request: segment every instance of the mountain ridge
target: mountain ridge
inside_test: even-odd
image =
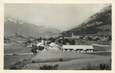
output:
[[[50,28],[43,26],[37,26],[37,25],[24,22],[21,22],[17,20],[18,21],[14,20],[12,20],[8,19],[10,20],[5,19],[4,26],[4,30],[5,34],[3,35],[7,36],[11,36],[17,33],[21,35],[24,35],[28,37],[28,36],[37,37],[49,37],[56,36],[61,32],[57,29],[53,28],[48,27]]]

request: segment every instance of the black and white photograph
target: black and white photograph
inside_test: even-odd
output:
[[[86,3],[72,4],[62,4],[32,3],[5,3],[4,6],[4,59],[4,69],[7,70],[108,70],[112,70],[112,55],[111,57],[112,51],[112,4],[110,3],[90,3],[84,4]]]

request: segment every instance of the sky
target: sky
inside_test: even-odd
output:
[[[73,28],[79,25],[89,17],[97,12],[98,12],[106,6],[109,4],[5,4],[5,10],[4,8],[5,16],[6,17],[12,17],[17,19],[22,20],[26,22],[34,24],[39,26],[43,26],[53,28],[59,29],[61,31],[65,31],[69,29]]]

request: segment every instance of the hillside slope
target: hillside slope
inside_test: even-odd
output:
[[[66,35],[71,35],[72,33],[76,35],[85,35],[83,34],[88,35],[86,34],[95,35],[111,35],[111,6],[108,6],[104,8],[99,12],[95,14],[90,17],[80,25],[77,27],[67,31],[63,32],[63,35],[68,36]]]

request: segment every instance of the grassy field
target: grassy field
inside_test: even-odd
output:
[[[56,51],[48,50],[49,51],[44,51],[39,53],[34,57],[31,59],[34,61],[44,61],[57,60],[61,59],[65,60],[72,59],[81,59],[94,58],[99,58],[104,56],[98,55],[93,55],[89,54],[77,53],[73,51],[69,52],[71,51],[65,51],[65,52],[58,50],[60,51]]]
[[[23,69],[35,69],[39,70],[40,68],[41,67],[45,65],[58,65],[58,67],[59,65],[58,70],[82,70],[80,69],[85,70],[86,68],[86,71],[89,66],[93,68],[91,69],[95,69],[93,70],[98,69],[99,71],[99,65],[102,64],[108,64],[110,66],[111,62],[110,58],[111,60],[110,56],[105,56],[107,57],[103,56],[91,55],[82,54],[81,56],[81,54],[77,54],[76,58],[72,59],[70,56],[67,58],[68,57],[64,58],[65,57],[61,58],[62,60],[55,61],[57,60],[51,59],[49,60],[55,60],[54,61],[51,61],[47,62],[49,61],[43,62],[43,59],[42,61],[38,60],[36,62],[28,64],[23,67]]]
[[[90,70],[88,69],[90,65],[90,68],[91,66],[93,70],[100,70],[99,65],[102,64],[106,64],[110,66],[111,66],[110,63],[109,59],[97,60],[95,60],[95,59],[91,61],[92,60],[82,59],[85,61],[81,61],[81,59],[77,60],[75,60],[60,62],[56,62],[42,63],[34,63],[28,64],[23,67],[23,69],[27,69],[30,70],[28,69],[40,70],[40,66],[41,67],[45,65],[52,65],[50,66],[54,65],[58,65],[58,67],[59,65],[58,70]]]
[[[89,69],[94,70],[100,70],[100,64],[105,64],[109,66],[109,69],[107,68],[109,71],[111,68],[111,56],[109,55],[104,56],[102,55],[86,54],[77,54],[74,52],[66,52],[56,51],[58,52],[52,51],[50,51],[46,53],[44,52],[42,52],[33,57],[29,55],[17,56],[13,56],[15,57],[11,56],[7,57],[7,56],[5,57],[7,62],[4,63],[6,64],[7,66],[8,64],[10,69],[12,66],[17,68],[18,66],[18,69],[26,69],[30,70],[31,69],[40,70],[41,67],[45,65],[53,66],[54,65],[58,65],[58,68],[56,69],[61,70],[91,70]],[[25,62],[22,60],[26,59],[28,61],[26,62],[25,60]],[[7,68],[8,66],[5,67],[5,68],[5,69],[9,69]],[[27,59],[31,58],[31,60],[29,60]],[[10,62],[12,63],[9,63]]]
[[[7,69],[9,68],[9,66],[14,64],[19,61],[21,61],[25,59],[27,59],[31,57],[31,54],[19,55],[16,54],[30,53],[31,51],[30,52],[31,48],[28,48],[17,43],[11,42],[12,43],[8,43],[4,45],[4,68]],[[9,56],[9,54],[10,54],[10,55]],[[14,55],[13,56],[13,54],[14,54]]]
[[[30,53],[31,51],[30,52],[31,48],[28,48],[19,44],[14,43],[10,43],[4,46],[4,54],[15,53]]]
[[[9,55],[5,55],[4,58],[4,67],[5,69],[9,69],[10,67],[10,65],[12,65],[20,61],[23,61],[24,59],[28,59],[32,57],[32,55],[20,55],[22,56],[19,55],[15,56]]]

